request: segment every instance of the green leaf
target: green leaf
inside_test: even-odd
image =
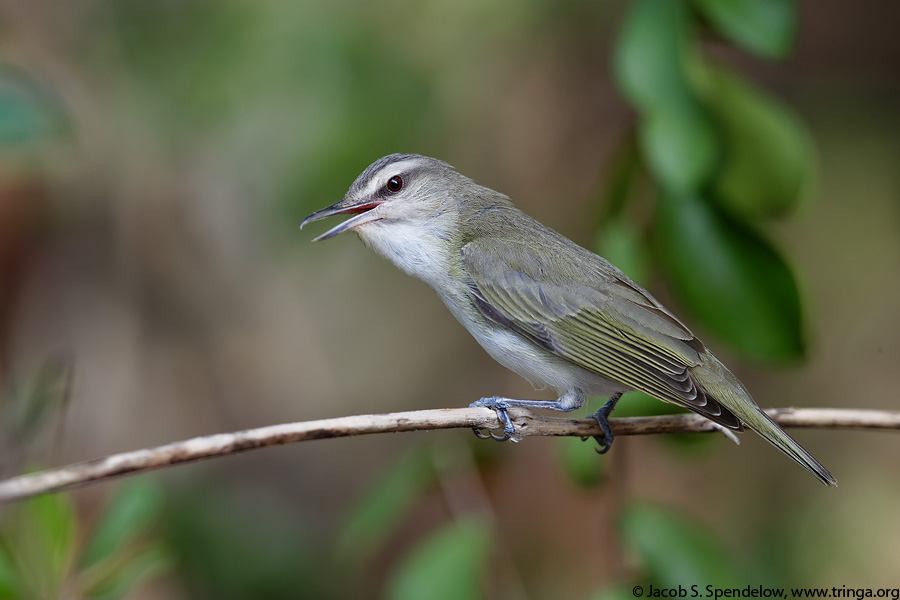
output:
[[[614,65],[618,85],[633,104],[641,111],[649,111],[664,106],[671,101],[680,103],[691,94],[685,78],[684,60],[690,37],[689,14],[685,0],[636,0],[632,5],[623,25],[615,50]]]
[[[431,460],[431,454],[421,447],[416,447],[393,464],[387,472],[381,475],[373,487],[362,497],[354,511],[347,519],[337,547],[339,555],[357,561],[370,554],[386,539],[388,534],[403,518],[411,506],[435,480],[435,475]]]
[[[595,443],[590,438],[583,443],[578,437],[561,437],[555,440],[563,469],[572,481],[581,487],[588,488],[594,487],[604,481],[606,476],[606,462],[593,449]]]
[[[813,166],[812,145],[807,132],[799,121],[778,101],[725,68],[711,69],[704,98],[716,117],[722,131],[723,145],[723,162],[715,180],[716,199],[731,211],[751,217],[783,215],[798,205],[812,177]]]
[[[107,507],[90,538],[79,563],[80,570],[79,586],[84,597],[99,600],[113,600],[124,597],[144,580],[167,569],[172,561],[166,549],[159,543],[146,543],[152,533],[151,528],[160,520],[163,506],[163,499],[158,487],[148,478],[137,478],[121,485]]]
[[[130,480],[120,486],[93,533],[86,549],[82,555],[80,563],[82,568],[89,567],[121,551],[126,544],[146,534],[149,528],[158,518],[161,512],[163,501],[161,492],[150,480],[139,478]]]
[[[734,562],[729,559],[720,542],[704,527],[670,510],[644,503],[634,503],[626,508],[620,518],[621,533],[626,543],[634,547],[652,580],[664,587],[690,586],[694,584],[712,585],[718,587],[730,587],[743,581]]]
[[[490,527],[481,519],[471,518],[452,523],[438,530],[412,550],[392,576],[386,596],[389,600],[420,600],[425,597],[431,600],[462,600],[482,598],[481,584],[487,564],[487,559],[491,545]]]
[[[793,274],[785,261],[769,242],[713,205],[695,196],[672,197],[666,195],[660,199],[656,217],[658,251],[674,288],[682,302],[692,313],[716,334],[746,354],[760,359],[781,360],[799,358],[803,353],[803,341],[800,296]]]
[[[649,113],[639,126],[639,133],[642,149],[651,168],[666,189],[685,192],[699,189],[712,174],[718,152],[718,141],[712,122],[695,101],[680,105],[675,104]]]
[[[698,189],[711,175],[718,152],[716,134],[712,124],[693,92],[688,74],[694,61],[699,60],[692,46],[692,34],[687,3],[683,0],[639,0],[633,4],[625,23],[615,51],[615,70],[619,87],[642,114],[639,130],[640,144],[648,164],[667,189],[682,191]]]
[[[74,510],[67,496],[62,494],[49,494],[34,498],[16,505],[7,517],[0,541],[8,565],[15,574],[16,583],[22,592],[22,597],[59,597],[62,593],[64,579],[72,563],[77,536]]]
[[[28,510],[33,530],[34,539],[40,543],[45,564],[52,569],[52,573],[61,581],[67,566],[73,554],[76,537],[76,519],[74,509],[67,496],[62,494],[47,494],[28,501]]]
[[[695,7],[713,26],[723,36],[746,50],[764,58],[784,58],[790,50],[797,30],[798,12],[796,2],[792,0],[694,0]]]

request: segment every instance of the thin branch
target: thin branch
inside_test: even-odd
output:
[[[459,428],[497,428],[501,426],[493,410],[483,408],[455,408],[356,416],[276,425],[236,432],[198,437],[161,446],[117,454],[93,460],[14,477],[0,482],[0,504],[42,494],[61,491],[97,481],[260,448],[313,440],[379,433]],[[782,427],[900,430],[900,411],[805,408],[780,408],[765,411]],[[651,417],[617,418],[609,421],[616,436],[716,431],[713,423],[695,413]],[[537,436],[599,436],[602,432],[595,420],[546,417],[525,410],[511,409],[510,414],[516,427],[516,437]]]

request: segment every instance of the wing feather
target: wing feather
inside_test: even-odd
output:
[[[594,281],[576,282],[563,271],[554,281],[547,274],[560,272],[558,268],[545,268],[547,259],[518,242],[481,238],[464,245],[461,254],[463,265],[469,277],[470,296],[482,314],[493,321],[531,340],[550,352],[580,367],[606,378],[699,413],[724,426],[737,430],[743,429],[740,420],[707,393],[691,374],[691,368],[700,365],[700,353],[705,349],[691,332],[645,291],[599,257],[583,251],[598,262]]]

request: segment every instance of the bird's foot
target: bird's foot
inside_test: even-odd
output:
[[[592,436],[599,446],[594,450],[599,454],[605,454],[611,448],[614,438],[608,419],[611,413],[622,394],[618,393],[610,397],[608,401],[599,409],[588,417],[596,419],[604,435]],[[587,437],[582,437],[582,441],[586,441]]]
[[[488,435],[484,434],[480,428],[473,428],[473,431],[478,438],[483,439],[493,438],[493,439],[501,442],[510,440],[515,432],[515,428],[512,423],[507,410],[510,407],[505,398],[496,397],[483,398],[469,405],[472,407],[483,407],[495,410],[497,417],[504,426],[503,432],[502,436],[495,435],[492,431],[488,430]]]

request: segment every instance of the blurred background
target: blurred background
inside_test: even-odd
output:
[[[896,407],[900,342],[900,40],[895,32],[900,5],[882,1],[768,0],[746,14],[722,12],[713,2],[493,0],[245,1],[13,0],[0,3],[0,409],[4,476],[196,436],[278,423],[366,413],[463,406],[483,396],[548,397],[488,358],[425,285],[404,275],[349,235],[315,246],[308,242],[327,225],[297,231],[304,215],[337,201],[367,164],[392,151],[440,157],[480,183],[508,194],[524,211],[576,241],[611,257],[668,305],[742,378],[761,406]],[[622,438],[604,458],[580,441],[530,438],[517,445],[477,440],[464,430],[311,442],[187,466],[2,508],[1,598],[628,598],[635,583],[895,587],[900,555],[896,434],[806,429],[793,433],[840,481],[829,490],[751,433],[736,447],[720,436]],[[626,396],[619,414],[665,412],[667,406]]]

